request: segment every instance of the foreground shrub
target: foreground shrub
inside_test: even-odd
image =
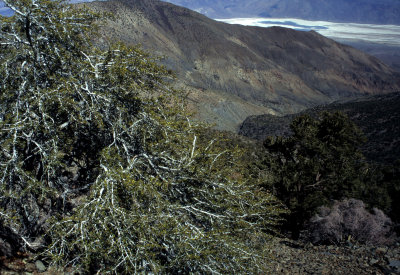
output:
[[[184,98],[165,83],[170,74],[146,53],[137,48],[118,44],[103,52],[89,43],[97,16],[82,8],[74,9],[60,0],[4,0],[5,4],[14,10],[15,16],[8,18],[0,17],[0,89],[0,227],[10,232],[9,236],[0,236],[16,250],[40,251],[44,261],[60,266],[76,266],[88,273],[169,273],[173,274],[196,273],[261,273],[265,272],[266,243],[269,237],[264,231],[275,225],[282,210],[273,196],[257,188],[256,184],[243,178],[238,150],[224,149],[218,138],[211,140],[204,138],[207,127],[191,122],[182,103]]]
[[[381,210],[374,208],[372,213],[369,212],[362,201],[353,199],[349,199],[338,202],[335,202],[331,208],[325,207],[321,207],[318,214],[311,219],[310,228],[310,236],[313,243],[331,243],[338,244],[346,240],[352,239],[361,243],[373,245],[387,245],[392,243],[394,239],[392,232],[392,222]]]

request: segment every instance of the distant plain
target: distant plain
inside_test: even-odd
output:
[[[291,18],[233,18],[231,19],[216,19],[219,21],[231,24],[236,24],[249,26],[268,27],[277,26],[289,28],[301,31],[315,31],[338,42],[352,46],[379,58],[400,72],[400,26],[396,25],[383,25],[371,24],[349,23],[339,23],[323,21],[315,21]]]

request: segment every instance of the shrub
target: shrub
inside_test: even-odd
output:
[[[340,202],[336,201],[331,208],[325,207],[321,207],[318,214],[314,216],[311,220],[309,227],[311,241],[314,243],[331,243],[338,244],[346,240],[351,239],[365,244],[374,245],[387,245],[393,243],[392,224],[391,219],[386,216],[381,210],[374,208],[372,213],[369,212],[362,201],[353,199],[347,199]]]
[[[5,4],[14,10],[15,15],[9,18],[0,17],[0,199],[0,228],[5,228],[12,233],[13,247],[19,250],[39,250],[46,261],[59,266],[77,266],[87,273],[154,273],[184,274],[189,273],[264,273],[267,252],[265,246],[268,236],[264,231],[275,224],[282,210],[272,195],[259,189],[256,184],[243,177],[243,166],[238,160],[239,150],[224,149],[218,138],[211,140],[204,138],[205,126],[192,122],[183,105],[183,95],[166,84],[170,77],[166,69],[158,65],[153,58],[138,48],[117,44],[104,51],[94,47],[89,43],[98,16],[82,8],[75,9],[60,0],[4,0]],[[45,250],[35,245],[44,236]]]

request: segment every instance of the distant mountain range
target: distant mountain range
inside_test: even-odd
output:
[[[253,16],[282,18],[299,18],[313,20],[320,20],[338,22],[368,23],[383,24],[400,24],[400,0],[301,0],[303,1],[295,0],[165,0],[168,2],[187,7],[200,12],[212,18],[255,17]]]
[[[211,18],[255,17],[284,18],[298,18],[312,20],[319,20],[337,22],[367,23],[382,24],[400,24],[400,0],[382,0],[378,1],[374,0],[301,0],[303,1],[295,0],[164,0],[164,1],[189,8],[199,12]],[[70,0],[69,3],[77,3],[99,1],[109,1],[107,0]],[[2,2],[0,1],[0,14],[9,16],[11,13],[9,10],[2,8]]]
[[[392,163],[396,160],[400,160],[400,92],[394,94],[373,96],[342,103],[338,102],[323,106],[320,106],[308,109],[298,114],[288,115],[281,117],[269,115],[252,116],[247,118],[240,127],[239,134],[246,137],[262,141],[268,136],[287,136],[291,134],[289,126],[294,117],[303,114],[307,114],[312,116],[316,116],[323,111],[340,111],[344,112],[362,129],[368,140],[363,149],[365,156],[370,160],[381,162]]]
[[[298,112],[306,108],[345,98],[351,98],[363,95],[386,93],[400,91],[400,75],[379,60],[352,48],[335,42],[314,32],[303,32],[277,27],[270,28],[248,27],[217,22],[191,10],[168,3],[154,0],[116,0],[104,2],[94,2],[85,4],[98,11],[107,11],[117,15],[115,20],[107,22],[102,29],[103,40],[97,42],[104,45],[108,41],[122,41],[129,44],[139,43],[156,54],[168,56],[163,62],[178,73],[179,84],[190,92],[189,99],[193,106],[198,112],[198,117],[206,122],[216,123],[218,128],[235,131],[240,123],[250,115],[270,113],[279,115]]]

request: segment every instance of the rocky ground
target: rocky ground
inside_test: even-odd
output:
[[[391,248],[385,247],[372,247],[360,245],[350,244],[342,246],[315,246],[311,244],[282,238],[276,238],[271,247],[273,274],[321,274],[325,275],[332,274],[355,274],[359,275],[366,274],[382,274],[389,275],[400,274],[400,243]],[[48,268],[42,261],[36,260],[29,254],[21,254],[17,257],[13,258],[0,258],[0,274],[4,275],[25,274],[45,274],[49,275],[58,274],[80,274],[80,272],[75,270],[67,270],[61,271],[54,268]]]
[[[400,274],[400,245],[396,243],[396,246],[391,248],[385,247],[371,247],[352,244],[341,246],[315,246],[309,243],[298,242],[288,239],[277,239],[274,243],[271,249],[274,256],[273,263],[274,269],[274,274],[361,274]]]

